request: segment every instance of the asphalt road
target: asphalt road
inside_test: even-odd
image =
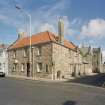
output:
[[[70,82],[83,84],[95,86],[102,87],[102,86],[105,82],[105,73],[101,73],[99,74],[93,75],[80,77],[73,80],[70,80]],[[69,81],[68,80],[68,82],[69,82]]]
[[[76,84],[74,83],[64,83],[66,82],[61,83],[55,82],[57,83],[51,82],[42,82],[38,81],[26,80],[11,78],[0,78],[0,105],[105,105],[105,89],[94,87]]]

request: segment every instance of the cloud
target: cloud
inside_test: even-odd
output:
[[[0,2],[0,22],[4,23],[6,26],[6,24],[16,28],[17,29],[22,26],[22,25],[24,22],[24,15],[19,13],[20,12],[16,10],[15,6],[12,1],[14,0],[4,0]]]
[[[52,4],[51,5],[45,4],[40,7],[40,6],[37,8],[33,8],[29,10],[24,9],[26,10],[26,12],[28,11],[32,16],[32,34],[42,31],[44,31],[48,30],[57,34],[58,32],[58,18],[61,16],[65,16],[64,18],[65,30],[65,35],[69,35],[74,34],[75,31],[71,28],[70,24],[71,24],[67,16],[66,15],[67,11],[66,11],[69,6],[70,2],[69,0],[68,1],[67,3],[67,0],[58,0],[56,1]],[[1,15],[0,16],[0,20],[6,24],[8,24],[16,28],[17,30],[22,31],[27,31],[25,32],[29,33],[29,18],[23,13],[15,9],[15,3],[12,3],[12,0],[11,1],[7,0],[9,2],[5,2],[5,1],[0,3],[1,4],[3,8],[0,11]],[[23,4],[22,0],[21,2],[16,2],[18,3]],[[73,20],[74,22],[72,23],[75,23],[75,21]],[[76,20],[77,22],[77,19]]]
[[[25,11],[30,13],[32,17],[32,34],[34,34],[40,32],[45,31],[47,30],[52,32],[56,34],[58,34],[58,18],[62,16],[64,17],[64,26],[65,30],[64,31],[65,37],[69,35],[70,36],[72,36],[77,33],[72,26],[76,24],[76,25],[80,23],[79,19],[77,18],[70,21],[68,15],[68,7],[70,7],[70,2],[71,4],[70,0],[55,0],[54,3],[50,4],[51,5],[44,3],[46,4],[44,4],[40,6],[39,5],[37,9],[36,7],[34,8],[28,8],[27,10],[27,6],[23,5],[23,7],[22,7]],[[28,16],[27,16],[23,13],[17,10],[16,11],[15,4],[16,3],[13,3],[7,0],[8,2],[9,3],[4,2],[0,3],[4,6],[1,7],[3,7],[0,11],[1,15],[0,16],[0,20],[6,24],[8,24],[16,28],[17,30],[17,32],[24,31],[28,33],[29,35],[29,20]],[[20,2],[16,2],[19,3],[21,6],[25,0]],[[32,1],[31,2],[32,4]]]
[[[33,14],[35,15],[32,15],[33,19],[32,20],[32,28],[33,26],[32,31],[32,33],[34,33],[42,31],[48,30],[57,34],[58,32],[58,19],[60,16],[64,16],[65,32],[65,34],[69,34],[72,32],[68,29],[70,28],[70,23],[68,17],[63,15],[64,13],[62,12],[66,11],[68,5],[66,1],[67,0],[60,0],[50,6],[46,5],[45,5],[41,7],[37,10],[35,12],[33,9]]]
[[[91,20],[86,24],[82,26],[81,30],[81,34],[85,36],[94,37],[100,37],[101,38],[105,36],[105,20],[103,19],[93,19]]]
[[[45,23],[41,25],[39,31],[41,32],[45,31],[49,31],[56,32],[55,29],[56,28],[52,25],[48,23]]]
[[[6,19],[7,17],[1,14],[0,15],[0,19],[1,21]]]

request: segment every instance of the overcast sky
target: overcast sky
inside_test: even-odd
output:
[[[32,34],[37,33],[39,32],[48,30],[54,33],[58,33],[58,28],[57,26],[58,18],[62,16],[64,18],[65,30],[65,38],[73,42],[78,45],[82,44],[80,43],[90,44],[95,47],[102,47],[103,50],[105,50],[105,40],[104,42],[105,36],[105,0],[0,0],[0,42],[3,43],[11,43],[16,40],[18,31],[19,32],[24,31],[28,33],[29,31],[29,19],[24,13],[20,11],[15,8],[15,5],[19,5],[20,6],[27,12],[32,15]]]

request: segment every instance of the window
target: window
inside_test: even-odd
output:
[[[2,64],[0,62],[0,71],[2,68]]]
[[[48,65],[46,63],[46,72],[48,73],[49,72],[48,69]]]
[[[23,56],[26,57],[27,55],[27,49],[24,49],[23,52]]]
[[[16,51],[14,51],[13,54],[13,58],[16,58]]]
[[[42,63],[37,63],[37,72],[41,72],[42,70]]]
[[[16,68],[17,64],[15,62],[13,65],[13,71],[16,71]]]
[[[71,75],[73,72],[73,64],[69,64],[69,69]]]
[[[78,57],[78,52],[75,52],[75,57]]]
[[[25,69],[25,64],[23,62],[21,65],[21,71],[23,72]]]
[[[3,51],[0,51],[0,56],[4,55],[3,54]]]
[[[41,55],[41,47],[37,47],[37,55]]]
[[[71,54],[71,52],[73,51],[69,50],[69,57],[73,56]]]
[[[5,71],[5,63],[3,63],[3,67]]]

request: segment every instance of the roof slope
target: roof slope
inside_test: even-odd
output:
[[[0,49],[4,49],[8,48],[8,45],[4,44],[0,44]]]
[[[32,35],[31,38],[31,43],[32,45],[35,44],[48,42],[52,41],[53,42],[57,42],[57,40],[58,38],[56,37],[59,37],[50,32],[46,31],[44,32],[39,33],[35,35]],[[19,48],[30,45],[30,38],[28,37],[24,37],[26,38],[23,38],[19,40],[18,40],[9,47],[8,49],[12,49]],[[64,40],[64,46],[70,48],[71,49],[75,49],[77,46],[73,44],[73,43],[66,40]]]

